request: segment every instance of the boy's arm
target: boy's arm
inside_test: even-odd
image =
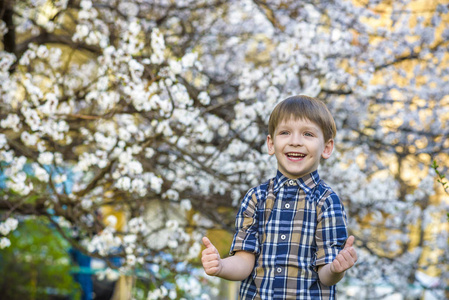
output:
[[[337,256],[333,261],[333,262],[319,267],[318,272],[319,277],[321,282],[325,285],[329,286],[334,285],[340,281],[344,277],[345,271],[352,267],[356,263],[357,259],[357,254],[355,250],[352,246],[354,241],[354,236],[350,236],[347,241],[344,248]]]
[[[211,276],[217,276],[224,279],[235,281],[241,281],[247,278],[251,273],[255,264],[255,255],[252,253],[244,251],[237,251],[234,256],[230,256],[222,260],[217,250],[207,237],[203,237],[203,242],[206,248],[202,253],[202,262],[205,273]]]

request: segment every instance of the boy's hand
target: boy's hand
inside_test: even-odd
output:
[[[356,263],[357,259],[357,254],[354,248],[353,247],[354,240],[355,240],[354,236],[350,236],[347,240],[344,248],[337,256],[333,261],[330,266],[330,268],[331,272],[336,273],[341,273],[347,270],[352,267]]]
[[[207,237],[203,237],[202,242],[203,240],[203,244],[207,247],[202,252],[202,264],[205,271],[207,275],[213,276],[217,276],[221,271],[223,266],[222,261],[218,252],[214,245],[213,245]]]

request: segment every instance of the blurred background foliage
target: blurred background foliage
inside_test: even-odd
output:
[[[18,229],[13,232],[9,237],[14,247],[0,249],[0,269],[2,276],[0,276],[0,290],[2,299],[18,300],[31,299],[35,300],[44,299],[62,300],[67,299],[80,300],[81,290],[79,284],[75,281],[71,271],[73,267],[69,253],[70,245],[51,225],[46,218],[37,218],[22,220]]]

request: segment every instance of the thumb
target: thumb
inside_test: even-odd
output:
[[[214,246],[207,237],[203,237],[202,240],[203,244],[207,247],[205,248],[211,248],[211,247],[215,248]]]
[[[351,235],[347,240],[345,244],[344,249],[348,249],[348,248],[352,247],[355,239],[354,236]]]

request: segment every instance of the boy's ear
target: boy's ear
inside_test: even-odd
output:
[[[321,158],[328,159],[330,157],[333,151],[334,145],[334,140],[332,139],[330,139],[325,143],[324,148],[324,149],[321,156],[323,157]]]
[[[267,141],[268,153],[269,155],[273,155],[275,153],[274,148],[274,142],[272,138],[271,139],[271,135],[268,135],[267,137]]]

